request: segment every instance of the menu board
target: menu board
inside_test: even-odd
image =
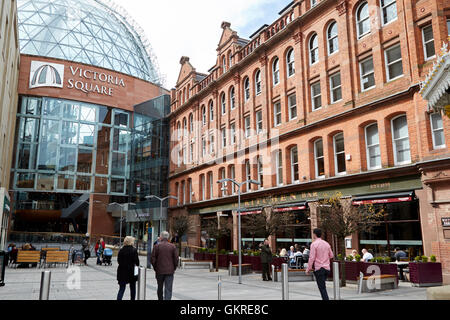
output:
[[[441,218],[442,224],[442,226],[445,227],[450,227],[450,217],[443,217]]]

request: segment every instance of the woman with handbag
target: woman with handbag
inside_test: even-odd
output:
[[[122,300],[126,288],[126,284],[130,284],[130,292],[131,300],[135,300],[137,276],[135,270],[136,267],[139,267],[139,262],[138,253],[136,248],[134,248],[135,238],[128,236],[124,239],[123,245],[118,254],[118,261],[117,278],[120,288],[117,296],[117,300]]]

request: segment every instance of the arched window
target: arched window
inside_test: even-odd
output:
[[[338,29],[337,24],[336,22],[332,22],[329,26],[327,31],[328,49],[328,54],[332,54],[338,51],[339,50],[338,39]]]
[[[206,120],[207,122],[206,117],[206,110],[205,106],[202,106],[201,113],[202,111],[202,124],[205,125],[206,125]]]
[[[225,93],[222,93],[221,96],[221,110],[223,116],[226,112],[226,98]]]
[[[177,134],[178,140],[180,140],[182,135],[181,130],[181,125],[179,121],[177,124]]]
[[[223,73],[225,73],[227,71],[226,58],[225,56],[222,57],[222,61]]]
[[[260,70],[258,70],[255,75],[255,95],[257,95],[257,96],[261,94],[261,74]]]
[[[361,3],[356,12],[356,16],[357,30],[358,39],[362,37],[370,32],[370,24],[369,7],[367,2],[362,2],[364,3]]]
[[[282,151],[280,150],[279,149],[276,153],[276,176],[276,181],[277,185],[282,185],[283,183],[283,164]]]
[[[232,53],[230,50],[228,53],[228,68],[231,68],[232,66]]]
[[[183,119],[183,134],[184,136],[187,132],[187,120],[185,116]]]
[[[279,82],[279,59],[277,58],[275,58],[273,62],[272,68],[273,74],[273,84],[274,86],[278,84]]]
[[[214,119],[214,104],[212,100],[211,100],[209,104],[209,109],[210,121],[213,121]]]
[[[230,90],[230,108],[231,110],[235,109],[235,91],[234,87],[231,87]]]
[[[310,60],[310,64],[312,65],[318,62],[319,58],[318,39],[318,38],[317,34],[314,34],[311,38],[309,42]]]
[[[395,118],[391,120],[392,132],[392,139],[394,155],[394,161],[395,165],[399,165],[406,164],[411,162],[410,148],[408,128],[406,114]]]
[[[247,77],[244,81],[244,95],[245,101],[248,101],[250,98],[250,87],[249,78]]]
[[[194,127],[193,129],[194,125],[193,115],[194,114],[190,113],[189,118],[189,130],[191,133],[194,131]]]
[[[294,62],[295,60],[294,55],[294,51],[292,47],[287,53],[286,57],[287,69],[287,73],[288,77],[289,77],[295,74],[295,66]]]
[[[344,136],[342,132],[337,134],[333,137],[334,152],[335,168],[335,173],[338,174],[345,174],[346,171],[345,154]]]

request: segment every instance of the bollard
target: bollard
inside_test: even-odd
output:
[[[146,268],[142,267],[139,267],[138,276],[138,295],[137,300],[145,300],[146,298]]]
[[[218,300],[221,300],[221,290],[222,288],[221,277],[222,276],[218,275]]]
[[[288,266],[285,262],[284,264],[283,262],[281,271],[282,289],[282,300],[289,300],[289,294],[288,275]]]
[[[363,279],[364,275],[361,271],[359,275],[358,288],[358,294],[361,294],[362,292]]]
[[[42,271],[41,280],[40,291],[39,300],[49,300],[50,283],[51,279],[51,272],[49,271]]]
[[[333,276],[334,294],[334,300],[340,300],[340,288],[339,269],[339,262],[333,262]]]
[[[229,267],[229,271],[228,269],[229,276],[232,276],[232,263],[230,260]]]
[[[275,267],[272,263],[271,268],[272,266],[272,282],[273,282],[277,281],[275,279]]]

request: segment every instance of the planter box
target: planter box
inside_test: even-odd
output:
[[[224,268],[228,268],[229,261],[228,256],[227,254],[219,254],[218,259],[219,267]]]
[[[288,282],[296,282],[315,281],[311,272],[309,275],[306,275],[305,270],[294,270],[290,269],[289,271],[288,269]],[[275,281],[279,282],[282,278],[281,271],[277,272],[276,271]]]
[[[205,259],[204,258],[204,253],[194,253],[194,260],[207,260]]]
[[[242,258],[242,263],[245,264],[252,264],[252,256],[247,255],[243,255]]]
[[[370,267],[372,266],[376,266],[380,268],[381,275],[395,275],[397,280],[397,285],[398,283],[398,273],[397,266],[396,264],[382,263],[360,262],[360,271],[364,273],[364,276],[369,276],[374,275],[374,270]]]
[[[215,269],[216,259],[216,254],[214,253],[204,253],[203,261],[204,260],[205,260],[213,261],[213,265]]]
[[[239,256],[237,255],[228,255],[229,262],[230,262],[234,265],[238,264],[239,262]]]
[[[285,264],[285,259],[280,257],[273,257],[272,261],[273,262],[269,263],[274,265],[276,269],[281,269],[281,266],[284,262]]]
[[[255,271],[262,271],[261,258],[260,256],[250,256],[250,258],[252,266],[252,270]]]
[[[435,262],[436,263],[429,262],[425,263],[409,262],[410,281],[413,286],[425,287],[432,286],[438,286],[442,285],[443,280],[442,273],[442,267],[441,263]]]
[[[374,275],[374,271],[373,267],[376,266],[380,269],[380,274],[385,275],[392,275],[396,276],[398,284],[398,276],[397,265],[395,264],[382,263],[360,262],[345,261],[345,262],[340,261],[339,268],[345,266],[346,276],[345,274],[346,281],[354,281],[356,282],[360,272],[362,272],[365,276],[369,276]],[[330,268],[331,268],[328,279],[333,279],[333,262],[338,262],[335,260],[330,260]]]
[[[356,283],[358,276],[359,278],[360,267],[361,269],[360,262],[345,261],[345,275],[346,281],[355,281]]]

